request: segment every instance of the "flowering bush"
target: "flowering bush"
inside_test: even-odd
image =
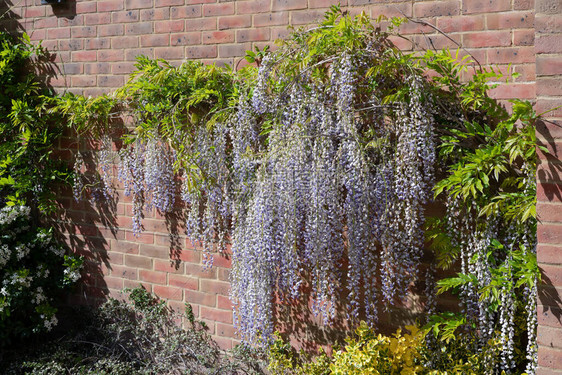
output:
[[[0,96],[0,347],[14,339],[28,336],[33,333],[51,330],[57,323],[56,313],[62,290],[75,283],[80,277],[81,259],[64,254],[65,250],[56,241],[54,232],[45,223],[54,209],[57,184],[64,183],[67,177],[65,166],[52,155],[63,128],[54,125],[57,118],[48,111],[53,94],[43,87],[33,71],[34,66],[41,65],[47,54],[40,46],[34,48],[25,34],[20,40],[0,31],[0,85],[2,89]]]
[[[330,323],[342,294],[352,322],[364,320],[374,328],[380,309],[401,303],[420,278],[419,269],[426,242],[431,242],[435,262],[430,270],[460,262],[460,275],[439,282],[441,290],[457,289],[463,309],[459,314],[443,312],[430,318],[435,349],[452,337],[467,341],[463,347],[485,352],[490,342],[499,342],[500,351],[492,351],[485,365],[492,371],[511,373],[524,369],[531,374],[536,366],[535,309],[536,280],[534,188],[534,118],[530,103],[514,100],[512,114],[486,94],[502,74],[488,68],[477,68],[469,82],[461,79],[469,61],[447,51],[404,54],[389,41],[401,19],[391,19],[386,31],[362,14],[352,18],[334,6],[316,28],[297,30],[273,52],[248,52],[248,60],[256,64],[236,73],[190,61],[176,68],[164,62],[140,58],[131,80],[113,95],[90,100],[73,96],[67,97],[60,108],[78,130],[95,132],[109,123],[110,107],[133,116],[135,128],[124,137],[119,176],[134,203],[134,231],[142,231],[142,210],[154,207],[165,213],[172,209],[177,189],[187,207],[186,222],[187,234],[210,251],[232,241],[231,298],[235,308],[234,319],[244,342],[269,345],[273,339],[274,300],[312,299],[312,310]],[[427,282],[428,314],[435,314],[434,286]],[[442,206],[446,212],[442,217],[428,218],[428,205]],[[514,351],[514,344],[526,346],[526,353]],[[518,330],[514,321],[525,321]],[[303,275],[312,277],[306,284]]]
[[[60,297],[60,292],[77,281],[80,277],[81,260],[64,254],[65,250],[57,244],[49,230],[32,227],[30,216],[30,208],[26,206],[7,206],[0,209],[0,343],[5,343],[15,338],[25,337],[37,332],[50,331],[57,322],[55,314],[57,310],[53,303]]]

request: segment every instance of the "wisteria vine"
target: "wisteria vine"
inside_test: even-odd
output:
[[[349,317],[353,322],[363,319],[374,327],[382,309],[403,302],[416,281],[428,239],[428,207],[442,205],[444,213],[436,221],[442,237],[447,237],[448,250],[435,256],[459,259],[461,278],[438,283],[442,289],[458,288],[464,321],[477,326],[478,337],[472,344],[481,351],[492,338],[500,341],[500,354],[490,357],[489,367],[511,373],[522,365],[516,361],[513,344],[522,334],[515,328],[514,315],[527,310],[527,374],[536,368],[536,318],[533,314],[537,282],[518,283],[529,274],[521,271],[520,260],[535,255],[534,217],[517,220],[508,207],[528,207],[529,202],[519,202],[517,183],[507,186],[500,181],[511,172],[532,196],[534,167],[528,154],[493,149],[499,141],[513,146],[521,133],[512,124],[522,119],[531,124],[528,108],[511,117],[486,96],[481,81],[465,86],[456,79],[463,66],[447,52],[437,54],[430,52],[421,57],[401,53],[389,40],[390,31],[383,31],[363,14],[351,19],[334,6],[319,27],[297,31],[273,53],[251,54],[259,69],[248,67],[235,74],[193,62],[176,67],[140,58],[137,72],[117,98],[135,114],[136,132],[120,152],[119,178],[132,202],[134,233],[141,232],[143,211],[153,209],[170,213],[178,196],[186,204],[186,234],[205,249],[205,266],[212,266],[213,250],[225,251],[231,243],[232,258],[231,287],[235,323],[244,342],[267,344],[272,337],[275,300],[312,298],[312,310],[328,323],[335,318],[342,291],[346,292]],[[477,171],[475,179],[456,179],[460,173],[472,173],[471,166],[488,165],[491,170]],[[427,283],[428,310],[438,313],[438,305]],[[423,74],[428,68],[438,73],[432,80]],[[486,116],[496,110],[500,126]],[[109,181],[102,166],[102,181]],[[528,146],[533,139],[519,140]],[[489,289],[496,284],[497,294]]]

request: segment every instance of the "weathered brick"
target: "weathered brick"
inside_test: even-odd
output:
[[[149,8],[153,7],[153,0],[125,0],[125,5],[126,9],[132,9]]]
[[[155,9],[144,9],[140,10],[140,20],[142,21],[161,20],[166,20],[170,18],[170,8],[157,8]]]
[[[109,50],[102,50],[98,51],[97,56],[98,61],[108,62],[109,61],[122,61],[124,57],[124,53],[123,50],[116,50],[113,49]]]
[[[150,22],[141,22],[137,23],[130,23],[125,25],[125,34],[139,35],[142,34],[151,34],[153,31],[153,24]]]
[[[270,32],[269,28],[261,28],[259,29],[245,29],[236,31],[236,39],[237,43],[249,42],[256,41],[265,41],[270,39]]]
[[[137,268],[150,269],[152,269],[152,259],[145,257],[138,256],[129,254],[125,254],[124,262],[126,266]]]
[[[289,16],[289,12],[277,12],[275,13],[257,14],[253,16],[254,27],[259,27],[277,25],[284,25],[288,24]]]
[[[260,13],[269,12],[271,8],[271,0],[246,0],[244,1],[239,1],[236,3],[237,9],[236,9],[238,14],[253,14]]]
[[[218,20],[218,26],[219,30],[229,29],[236,28],[242,28],[251,26],[252,22],[251,15],[236,15],[234,16],[220,17]]]
[[[460,0],[441,0],[439,1],[433,1],[415,2],[413,8],[414,16],[422,18],[427,17],[454,16],[460,14]]]
[[[535,54],[534,47],[509,47],[507,48],[500,48],[492,49],[488,50],[488,64],[508,64],[531,63],[535,61]],[[519,97],[514,93],[512,97]]]
[[[160,21],[154,22],[154,31],[157,33],[165,33],[180,32],[184,31],[185,25],[185,21],[183,20],[166,20],[164,21]]]
[[[201,18],[199,19],[190,19],[186,20],[186,31],[198,31],[217,30],[217,18]]]
[[[207,4],[203,5],[203,15],[206,17],[217,16],[230,15],[234,15],[234,3],[227,3]]]
[[[189,46],[201,44],[201,32],[186,32],[188,33],[173,34],[170,36],[171,40],[171,46]]]
[[[201,6],[185,6],[181,7],[172,7],[170,12],[171,14],[171,18],[174,19],[179,19],[192,18],[201,17],[202,15],[202,11]]]
[[[229,323],[232,324],[233,322],[233,315],[232,311],[222,310],[205,306],[200,306],[200,318],[211,320],[215,322]]]
[[[98,26],[98,30],[99,34],[100,37],[107,36],[119,36],[124,35],[124,26],[122,25],[115,25],[111,24],[113,25],[102,25]]]
[[[159,58],[167,60],[174,60],[183,59],[184,57],[184,52],[183,48],[173,47],[158,47],[154,49],[154,56],[155,58]]]
[[[492,47],[511,46],[511,31],[501,31],[489,31],[485,33],[481,32],[469,33],[463,35],[463,45],[466,47],[472,47],[476,48],[487,47]]]
[[[138,10],[127,10],[129,11],[116,12],[112,13],[112,23],[115,24],[134,22],[140,21],[139,20],[139,16],[140,14]]]
[[[197,278],[190,277],[182,275],[170,274],[168,276],[168,281],[169,285],[182,288],[182,289],[197,290],[198,290],[199,282]]]
[[[535,50],[538,55],[543,53],[547,54],[558,53],[562,53],[562,35],[540,35],[535,41]]]
[[[97,52],[95,51],[75,51],[71,53],[72,61],[77,62],[92,61],[96,61],[97,56]]]
[[[203,44],[216,44],[233,43],[235,39],[235,35],[233,30],[224,30],[225,31],[202,32],[202,38]]]
[[[97,85],[101,87],[108,87],[115,88],[120,87],[125,84],[125,80],[123,76],[105,75],[101,76],[97,76]]]
[[[218,57],[242,57],[245,55],[245,51],[251,49],[251,44],[247,43],[237,43],[239,44],[234,44],[218,45]]]
[[[496,13],[486,15],[486,21],[488,29],[500,29],[523,28],[529,28],[533,27],[534,21],[534,16],[533,12],[528,11],[524,12]]]
[[[124,5],[122,0],[104,0],[100,1],[97,1],[97,11],[100,12],[111,12],[115,11],[122,10],[124,9]]]
[[[84,17],[84,24],[87,25],[93,25],[106,24],[110,23],[111,19],[111,17],[109,13],[95,13],[93,14],[86,14]]]
[[[464,0],[462,6],[462,10],[463,14],[480,13],[488,13],[506,11],[511,8],[511,0]]]
[[[539,243],[550,244],[562,244],[562,223],[560,224],[539,224],[537,228],[537,235]],[[562,267],[557,271],[559,272],[560,282],[554,285],[562,286]]]
[[[167,273],[149,270],[144,270],[144,269],[139,271],[139,279],[143,281],[148,282],[155,284],[162,284],[162,285],[166,284],[167,277]]]
[[[72,27],[71,30],[71,37],[74,38],[94,37],[97,35],[97,31],[96,27],[92,26],[81,26],[77,27]]]
[[[307,7],[307,0],[272,0],[272,11],[283,11],[301,9],[306,9]]]

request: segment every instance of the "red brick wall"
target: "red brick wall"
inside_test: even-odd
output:
[[[561,299],[562,293],[562,189],[560,153],[562,149],[562,109],[557,109],[545,115],[545,120],[537,130],[538,141],[553,151],[550,155],[540,154],[540,164],[537,176],[538,183],[537,204],[537,212],[542,221],[538,228],[538,262],[543,271],[543,282],[539,287],[538,318],[539,323],[538,338],[540,347],[539,354],[539,374],[562,374],[562,303]],[[562,1],[536,0],[535,40],[536,50],[536,110],[541,113],[562,105]]]
[[[406,16],[420,19],[436,27],[412,22],[403,26],[401,32],[415,43],[397,40],[402,49],[456,47],[440,30],[461,45],[483,65],[496,64],[504,71],[520,73],[511,85],[495,88],[494,95],[501,99],[516,97],[536,101],[539,112],[562,104],[562,34],[561,0],[499,0],[390,1],[386,0],[100,0],[69,0],[62,6],[40,5],[40,0],[4,0],[5,5],[13,5],[8,14],[12,19],[0,25],[27,31],[34,41],[43,40],[43,45],[55,53],[55,61],[61,72],[50,83],[59,89],[94,95],[122,86],[133,67],[135,56],[142,54],[178,63],[185,59],[199,59],[237,66],[243,63],[243,51],[267,44],[288,34],[287,25],[304,25],[318,20],[330,5],[339,3],[352,14],[363,11],[370,15]],[[171,242],[169,232],[175,226],[174,221],[149,213],[144,222],[146,231],[137,239],[131,232],[131,202],[121,195],[112,214],[87,203],[77,204],[66,200],[68,222],[77,221],[79,225],[66,227],[72,245],[90,257],[90,271],[83,296],[90,299],[116,293],[123,287],[137,286],[140,282],[178,308],[185,302],[193,303],[194,312],[209,323],[211,332],[223,346],[230,347],[234,336],[228,293],[228,260],[217,256],[214,269],[201,271],[201,254],[181,235]],[[556,153],[548,157],[542,156],[539,174],[538,211],[543,222],[539,229],[539,260],[545,272],[548,285],[542,287],[539,303],[540,372],[546,375],[562,369],[562,329],[559,291],[562,287],[562,233],[560,159]],[[554,150],[562,140],[562,110],[550,112],[538,136]],[[75,141],[69,138],[62,146],[74,152]]]

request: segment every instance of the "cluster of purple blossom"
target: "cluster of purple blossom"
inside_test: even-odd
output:
[[[137,236],[142,230],[142,219],[144,215],[144,210],[155,208],[164,213],[173,211],[175,199],[177,189],[174,170],[175,154],[157,135],[153,135],[144,144],[139,138],[132,147],[121,150],[118,178],[124,185],[124,195],[132,197],[133,207],[133,231]]]

